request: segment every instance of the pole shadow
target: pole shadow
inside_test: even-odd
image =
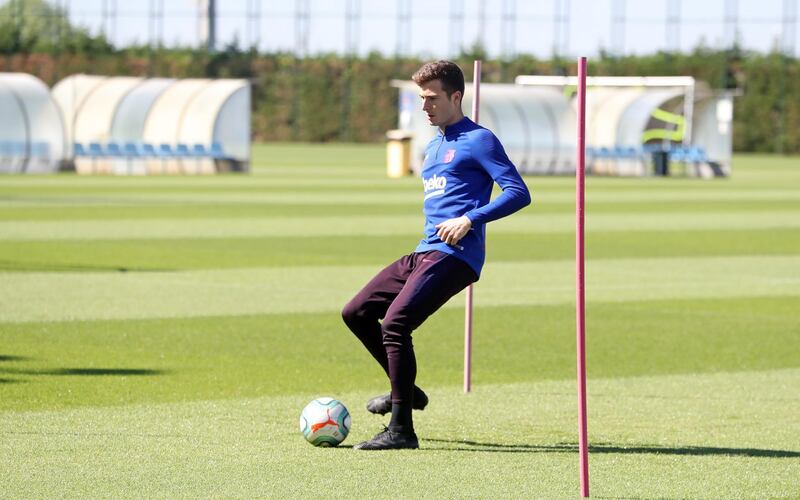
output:
[[[688,445],[682,446],[636,445],[627,446],[605,443],[589,445],[589,453],[674,455],[693,456],[732,456],[762,458],[800,458],[800,451],[747,448],[738,448]],[[578,453],[578,445],[571,443],[562,443],[550,445],[520,444],[506,444],[490,443],[462,440],[451,440],[431,438],[423,438],[425,442],[440,443],[439,447],[432,448],[447,451],[503,453]]]

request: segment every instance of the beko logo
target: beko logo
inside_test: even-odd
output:
[[[443,195],[445,191],[447,180],[444,176],[438,176],[434,174],[433,176],[427,179],[423,178],[423,183],[425,195],[424,199],[426,200],[431,197]]]

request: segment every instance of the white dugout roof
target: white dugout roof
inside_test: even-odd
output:
[[[110,130],[110,136],[119,141],[128,142],[140,141],[144,136],[144,130],[149,112],[155,101],[164,91],[168,87],[174,83],[175,79],[159,78],[152,78],[141,82],[129,91],[119,103]]]
[[[227,157],[249,165],[250,149],[250,86],[248,81],[237,79],[177,79],[122,77],[108,77],[88,75],[72,75],[55,85],[52,92],[54,98],[64,112],[67,134],[71,143],[141,143],[177,145],[220,144]]]
[[[0,122],[0,173],[49,173],[58,171],[65,152],[65,135],[61,113],[44,82],[33,76],[21,73],[0,73],[0,114],[3,118]]]

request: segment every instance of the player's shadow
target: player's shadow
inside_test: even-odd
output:
[[[780,458],[800,458],[800,451],[780,450],[749,448],[738,448],[699,446],[675,446],[641,445],[625,446],[603,443],[589,445],[589,453],[630,454],[685,455],[692,456],[730,456]],[[507,444],[488,443],[462,440],[450,440],[430,438],[422,438],[426,442],[441,443],[436,449],[465,452],[514,453],[551,453],[578,452],[578,444],[563,443],[551,445]]]

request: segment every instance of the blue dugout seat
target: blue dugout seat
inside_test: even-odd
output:
[[[192,158],[225,159],[227,158],[220,143],[215,142],[208,146],[204,144],[191,144],[179,143],[175,145],[164,143],[156,145],[148,143],[124,142],[126,143],[110,142],[104,144],[93,142],[85,144],[76,141],[73,145],[74,156],[78,157],[107,158],[154,158],[169,159]],[[15,156],[26,155],[25,146],[22,142],[19,146],[9,141],[1,141],[0,146],[0,156]],[[42,156],[49,154],[49,146],[45,143],[35,143],[32,153]]]

